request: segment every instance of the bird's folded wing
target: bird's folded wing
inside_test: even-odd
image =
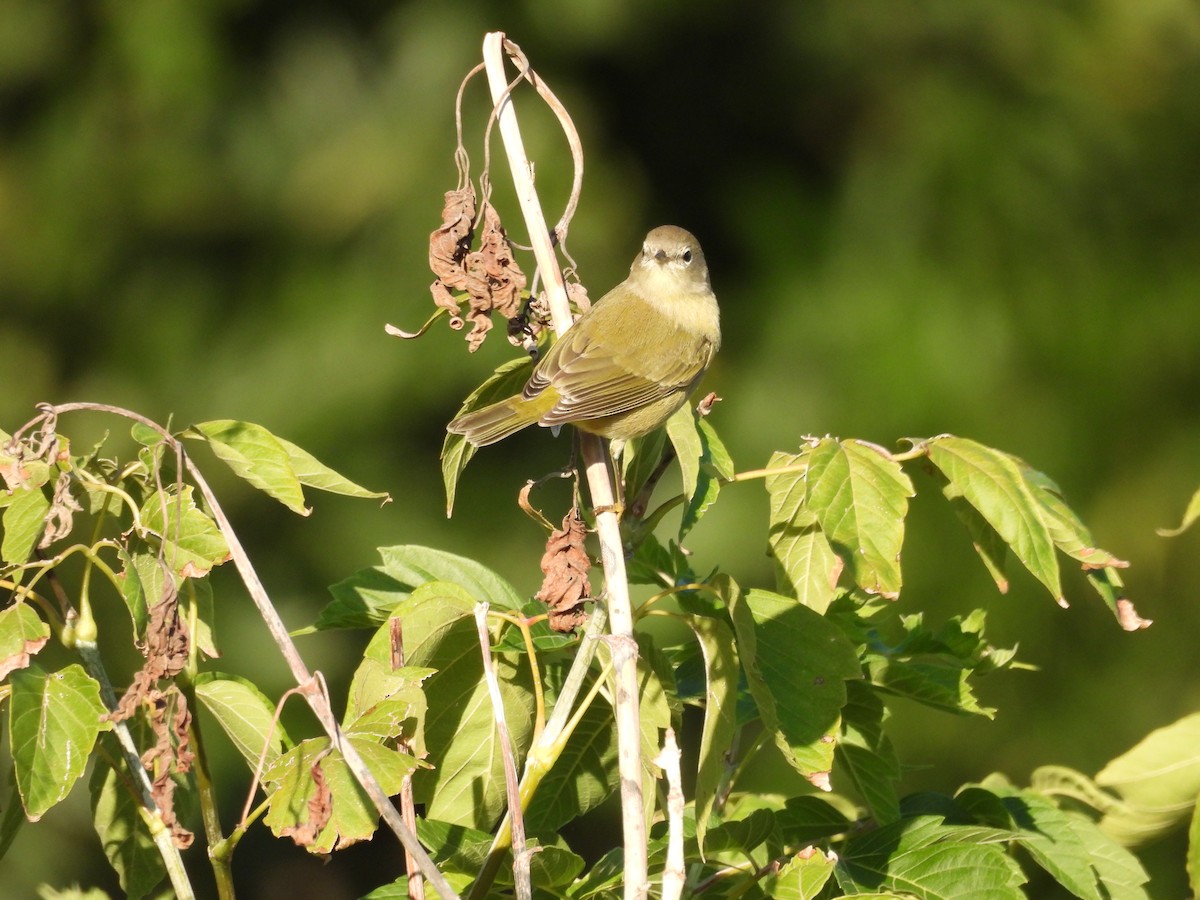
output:
[[[543,424],[553,425],[614,415],[644,406],[668,395],[689,387],[708,360],[667,355],[647,357],[643,352],[639,359],[580,337],[573,341],[569,331],[551,350],[544,362],[534,373],[523,392],[527,398],[537,395],[552,384],[559,397],[558,401],[540,420]]]

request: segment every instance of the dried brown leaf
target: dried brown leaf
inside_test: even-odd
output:
[[[474,326],[466,337],[472,352],[482,343],[492,326],[491,315],[494,310],[510,320],[522,313],[522,294],[528,280],[516,262],[498,214],[493,206],[485,203],[478,249],[471,251],[476,200],[473,188],[469,186],[446,193],[441,226],[430,235],[429,265],[437,278],[430,288],[435,304],[451,312],[451,328],[460,329],[468,317]],[[468,306],[465,316],[455,292],[465,293]]]
[[[556,631],[564,633],[573,631],[587,619],[582,603],[591,597],[588,575],[591,567],[591,561],[584,547],[587,529],[578,508],[574,506],[563,520],[561,529],[554,530],[547,541],[541,565],[544,576],[543,584],[536,597],[548,605],[550,626]]]

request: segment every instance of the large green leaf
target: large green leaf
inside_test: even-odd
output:
[[[695,525],[707,509],[716,501],[720,488],[720,480],[730,478],[734,475],[733,463],[725,446],[707,419],[700,416],[690,404],[685,404],[668,420],[666,430],[680,464],[684,495],[687,501],[681,520],[678,535],[681,540]]]
[[[127,900],[137,900],[149,893],[162,881],[166,874],[162,858],[143,819],[139,802],[129,788],[128,770],[122,757],[119,772],[109,765],[97,763],[90,779],[93,824],[109,863],[116,872]],[[112,748],[115,758],[120,758],[114,741]]]
[[[541,782],[526,812],[525,819],[527,830],[531,833],[553,832],[599,805],[615,790],[619,782],[617,767],[617,741],[612,708],[606,701],[597,697],[582,714],[568,741]]]
[[[990,779],[987,788],[972,786],[959,792],[955,801],[980,821],[997,827],[1010,828],[1019,833],[1022,845],[1036,863],[1072,894],[1082,900],[1102,900],[1088,850],[1066,814],[1047,798],[1033,791],[1022,791]]]
[[[475,598],[463,587],[442,581],[422,584],[394,609],[393,616],[402,623],[405,658],[408,665],[438,670],[424,684],[425,695],[436,700],[429,707],[425,723],[425,740],[433,770],[418,772],[413,781],[417,802],[426,803],[429,817],[472,827],[490,828],[505,804],[503,765],[489,695],[483,676],[481,649],[474,619]],[[519,758],[528,747],[533,725],[533,697],[527,683],[527,665],[502,655],[495,660],[511,738]],[[391,627],[386,622],[372,638],[365,656],[383,661],[391,659]]]
[[[900,557],[909,498],[914,494],[911,482],[898,463],[879,447],[862,441],[825,438],[812,447],[808,454],[806,505],[814,514],[831,546],[844,561],[848,572],[862,590],[889,598],[898,596],[901,586]]]
[[[840,726],[840,710],[847,700],[845,680],[862,675],[855,648],[836,625],[795,600],[770,592],[753,590],[742,593],[726,579],[715,582],[727,599],[737,637],[742,667],[765,725],[790,764],[816,785],[828,789],[828,779]]]
[[[780,470],[793,469],[768,476],[765,483],[770,497],[769,545],[778,569],[780,587],[795,595],[801,603],[819,613],[824,613],[834,598],[836,586],[844,564],[831,547],[814,514],[806,504],[806,471],[805,454],[774,453],[767,468]]]
[[[277,836],[299,832],[313,824],[311,804],[327,805],[330,813],[324,825],[300,841],[309,853],[324,854],[371,837],[376,829],[379,814],[346,765],[339,750],[331,749],[329,739],[323,737],[304,741],[285,753],[264,773],[263,781],[268,790],[270,809],[263,820]],[[399,793],[404,777],[418,767],[416,758],[384,746],[368,736],[347,736],[387,795]],[[319,765],[327,793],[322,804],[321,792],[311,770]]]
[[[144,502],[140,512],[143,525],[161,538],[163,557],[177,582],[187,577],[203,577],[215,566],[229,559],[229,547],[214,521],[195,504],[192,485],[184,485],[178,494],[171,490],[153,492]]]
[[[843,734],[836,751],[839,772],[849,776],[877,822],[885,825],[900,819],[900,808],[896,785],[900,777],[900,764],[890,741],[881,727],[885,713],[884,706],[872,687],[861,682],[853,681],[847,683],[848,702],[843,709]]]
[[[775,875],[769,876],[763,886],[768,896],[776,900],[815,900],[821,893],[822,889],[833,873],[836,855],[828,856],[818,848],[808,847],[795,855]]]
[[[394,607],[409,597],[415,588],[432,581],[453,582],[468,591],[474,599],[505,609],[519,610],[525,601],[512,585],[491,570],[472,559],[444,551],[419,545],[399,545],[379,549],[383,562],[381,566],[361,570],[330,588],[334,599],[322,610],[312,630],[375,627],[387,620]]]
[[[351,481],[323,464],[309,453],[293,443],[275,435],[260,425],[236,420],[216,420],[198,424],[184,432],[184,436],[205,439],[217,456],[242,478],[301,515],[307,515],[312,511],[304,505],[302,485],[358,498],[388,498],[387,492],[372,492]]]
[[[1154,731],[1130,750],[1113,760],[1096,775],[1096,784],[1114,790],[1122,799],[1124,806],[1108,811],[1100,823],[1102,829],[1124,846],[1136,847],[1187,822],[1200,791],[1200,714],[1193,714]]]
[[[989,900],[1025,900],[1020,887],[1026,880],[1018,865],[997,842],[1001,836],[989,837],[980,828],[967,831],[943,824],[938,816],[919,816],[885,826],[850,840],[843,846],[836,872],[839,886],[847,893],[889,892],[939,900],[974,900],[985,897]]]
[[[27,816],[32,821],[38,821],[44,813],[63,799],[83,773],[99,733],[112,727],[101,718],[107,711],[101,701],[99,685],[76,663],[50,674],[35,666],[13,672],[9,679],[12,689],[9,718],[9,740],[17,784]]]
[[[531,374],[533,362],[529,356],[522,356],[504,363],[478,388],[468,396],[459,410],[459,415],[519,393]],[[447,499],[446,513],[448,517],[452,514],[455,500],[458,480],[476,450],[462,435],[447,433],[440,456],[443,478]]]
[[[45,518],[50,506],[50,501],[40,487],[20,487],[12,495],[2,516],[3,538],[0,542],[0,558],[6,563],[19,565],[28,561],[45,528]]]
[[[1033,575],[1046,586],[1057,602],[1063,602],[1059,568],[1053,539],[1045,518],[1044,507],[1025,480],[1018,461],[1011,456],[968,439],[944,436],[928,441],[927,447],[930,459],[948,481],[943,493],[951,499],[960,497],[974,507]]]
[[[206,440],[216,456],[224,462],[240,477],[285,505],[294,512],[307,516],[312,511],[305,506],[301,483],[292,467],[288,452],[273,434],[261,426],[252,423],[232,420],[217,420],[197,424],[183,434],[187,437],[198,437]]]
[[[696,838],[702,856],[705,837],[718,789],[726,770],[726,759],[737,724],[736,710],[740,667],[732,632],[723,620],[694,614],[685,618],[698,640],[704,658],[705,674],[704,720],[701,738],[694,800]]]
[[[272,765],[291,743],[281,722],[276,721],[274,705],[252,682],[239,676],[208,672],[196,676],[195,693],[202,706],[213,716],[252,770],[257,768],[261,757],[267,766]]]

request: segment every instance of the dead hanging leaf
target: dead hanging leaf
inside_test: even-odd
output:
[[[109,715],[115,722],[131,717],[143,703],[152,702],[156,696],[158,681],[175,677],[186,666],[190,649],[190,639],[186,624],[178,614],[178,596],[169,575],[165,582],[164,596],[151,609],[142,651],[146,658],[144,666],[137,672],[114,712]]]
[[[567,296],[570,302],[577,310],[581,314],[587,311],[591,306],[591,302],[586,288],[579,281],[571,280],[566,283]]]
[[[540,565],[544,575],[543,585],[535,597],[549,606],[549,622],[554,631],[562,633],[573,632],[587,619],[582,603],[591,597],[588,575],[592,564],[584,546],[587,530],[578,508],[572,508],[562,522],[562,528],[551,533]]]
[[[70,533],[73,525],[73,513],[82,511],[82,507],[70,493],[71,479],[70,474],[64,471],[60,473],[56,483],[50,509],[46,515],[46,523],[43,535],[38,545],[38,549],[45,549]]]
[[[150,707],[150,724],[157,741],[154,746],[142,754],[141,761],[151,776],[151,792],[164,824],[170,831],[173,841],[178,848],[185,849],[191,845],[194,835],[180,824],[174,806],[174,795],[177,784],[175,776],[187,774],[190,770],[196,756],[190,748],[189,733],[191,717],[184,697],[173,684],[167,691],[155,691],[157,695]]]
[[[471,350],[477,349],[492,326],[491,315],[494,310],[509,320],[521,315],[522,295],[528,280],[517,263],[495,208],[485,203],[478,250],[471,251],[476,203],[475,191],[469,186],[446,193],[441,226],[430,235],[429,264],[437,279],[431,286],[431,294],[436,305],[451,312],[451,328],[459,329],[465,324],[459,300],[454,292],[465,293],[469,309],[466,315],[474,324],[467,341]]]

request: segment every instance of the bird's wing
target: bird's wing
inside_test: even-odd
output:
[[[708,358],[650,353],[636,346],[639,338],[625,334],[622,348],[591,337],[604,328],[572,329],[551,348],[524,388],[524,396],[529,399],[552,386],[558,395],[557,403],[539,420],[544,424],[552,425],[611,416],[637,408],[689,387],[708,362]],[[592,312],[593,317],[603,318],[604,300]],[[710,357],[713,350],[710,346],[703,351]]]

